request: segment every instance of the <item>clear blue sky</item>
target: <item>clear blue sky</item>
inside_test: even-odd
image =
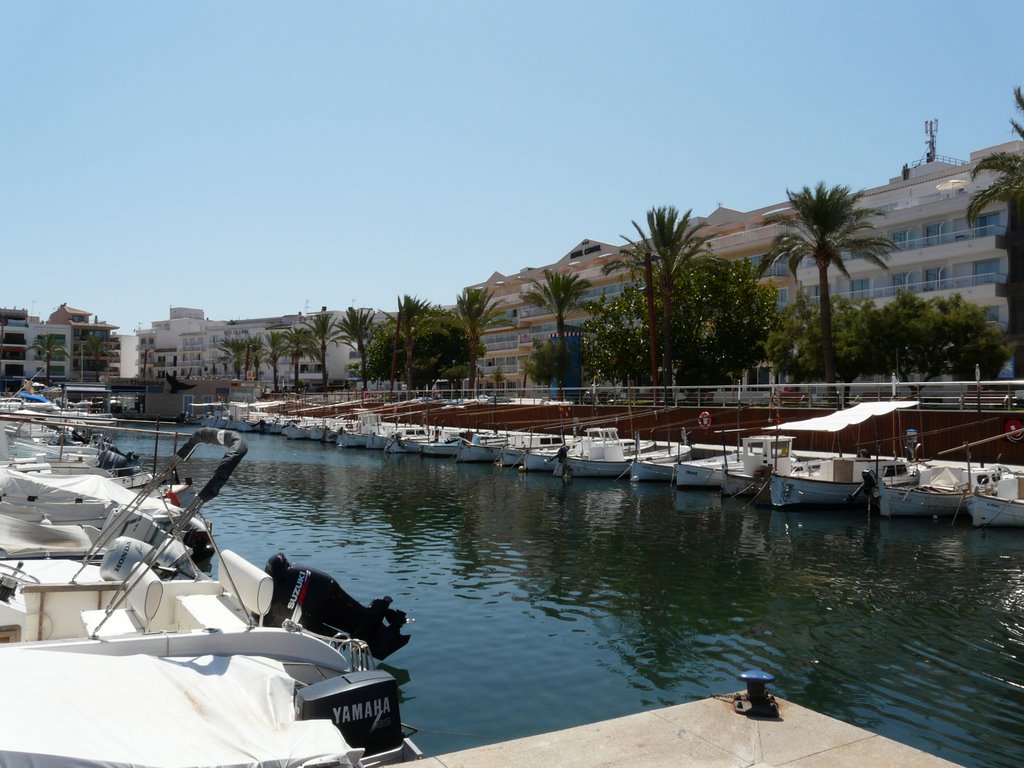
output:
[[[462,288],[500,272],[552,263],[584,237],[616,243],[654,205],[670,205],[705,216],[719,204],[746,210],[782,201],[787,189],[823,181],[859,189],[884,183],[925,152],[924,121],[938,118],[938,153],[966,159],[971,150],[1011,139],[1012,87],[1024,83],[1024,2],[688,2],[620,1],[412,2],[66,2],[1,0],[0,5],[0,305],[27,308],[44,317],[64,301],[129,331],[166,317],[170,306],[199,307],[218,320],[360,305],[391,309],[399,293],[451,304]]]

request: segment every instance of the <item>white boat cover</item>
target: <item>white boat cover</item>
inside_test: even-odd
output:
[[[113,501],[122,506],[129,504],[137,497],[136,491],[126,488],[117,481],[95,474],[46,475],[35,473],[31,474],[0,468],[0,497],[13,502],[23,502],[30,496],[41,502],[72,502],[77,498],[87,501]],[[167,510],[164,503],[160,498],[143,499],[141,507],[143,511],[160,512]]]
[[[777,426],[776,430],[787,431],[806,431],[837,432],[849,426],[861,423],[873,417],[886,415],[900,409],[918,406],[918,401],[891,401],[889,402],[879,402],[861,403],[848,409],[840,410],[826,416],[785,423]]]
[[[351,748],[331,722],[324,720],[299,721],[294,718],[293,681],[278,662],[255,656],[203,656],[187,658],[163,658],[144,655],[110,656],[11,646],[0,649],[0,678],[16,706],[5,707],[0,738],[0,765],[27,768],[187,768],[198,766],[293,768],[310,760],[334,757],[342,765],[355,765],[363,750]]]
[[[68,551],[78,553],[87,551],[93,542],[80,525],[49,525],[26,521],[0,514],[0,546],[10,556],[42,552]]]

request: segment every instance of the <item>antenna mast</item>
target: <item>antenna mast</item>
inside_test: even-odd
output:
[[[927,164],[936,161],[936,137],[938,125],[938,119],[925,120],[925,132],[928,139],[926,143],[927,150],[925,160]]]

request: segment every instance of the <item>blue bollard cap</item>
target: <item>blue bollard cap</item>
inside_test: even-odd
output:
[[[739,679],[744,682],[758,682],[766,684],[774,682],[775,679],[773,675],[762,670],[752,669],[744,672],[739,675]]]

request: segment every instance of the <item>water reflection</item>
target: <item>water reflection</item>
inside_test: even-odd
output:
[[[776,691],[794,701],[967,765],[1014,766],[1024,746],[1019,724],[1024,718],[1022,535],[1020,531],[979,531],[946,522],[870,520],[863,514],[774,513],[704,492],[677,493],[667,486],[561,479],[482,466],[352,451],[255,435],[236,479],[207,507],[222,543],[261,563],[277,550],[333,573],[358,598],[388,594],[416,619],[413,642],[394,659],[406,673],[404,719],[426,730],[418,741],[434,753],[583,723],[736,689],[738,671],[758,665],[777,674]],[[200,458],[190,461],[190,474],[202,479],[217,461]]]

